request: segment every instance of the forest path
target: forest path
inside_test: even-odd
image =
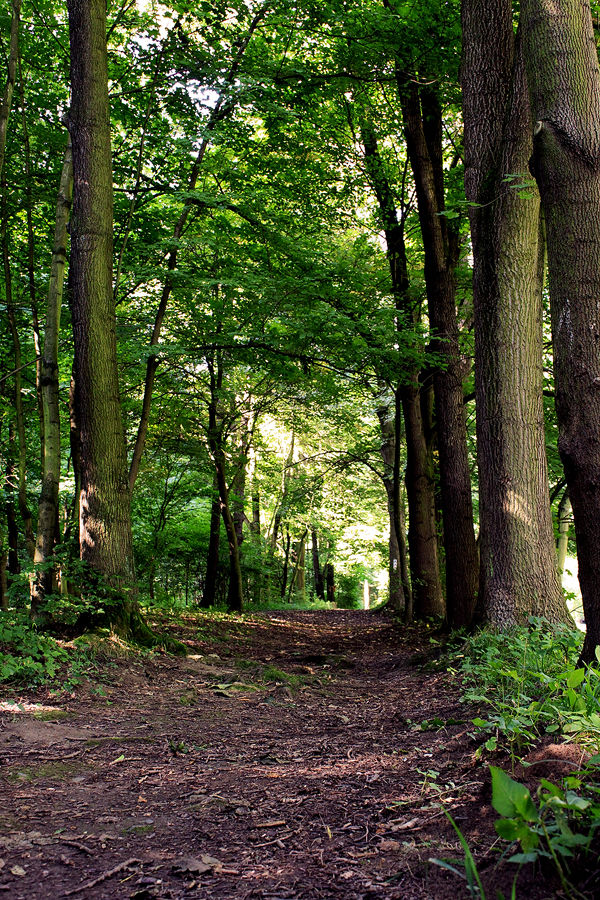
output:
[[[359,611],[290,611],[256,615],[238,620],[187,618],[180,636],[189,644],[190,656],[184,660],[163,655],[103,664],[70,694],[20,696],[21,710],[5,702],[0,717],[0,892],[12,898],[260,898],[266,900],[455,898],[468,895],[460,879],[428,862],[429,857],[461,858],[460,846],[439,805],[453,809],[484,869],[495,859],[486,852],[494,840],[488,798],[481,802],[488,771],[474,763],[474,747],[456,687],[445,673],[421,670],[428,636],[398,629],[385,616]]]

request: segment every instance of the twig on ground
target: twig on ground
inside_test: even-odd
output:
[[[103,882],[114,875],[134,864],[141,864],[141,860],[134,858],[130,858],[120,863],[116,866],[100,875],[96,878],[68,891],[63,894],[63,897],[68,897],[90,889]]]

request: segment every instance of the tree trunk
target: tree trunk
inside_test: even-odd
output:
[[[204,588],[201,604],[201,608],[208,608],[215,605],[219,560],[220,527],[221,517],[221,511],[217,480],[215,475],[213,482],[213,495],[211,506],[210,528]]]
[[[206,358],[210,381],[210,399],[208,407],[209,418],[208,441],[215,469],[215,477],[219,495],[221,514],[223,518],[229,548],[230,578],[227,604],[230,611],[241,612],[243,607],[243,589],[239,549],[235,525],[230,506],[226,472],[226,465],[223,444],[222,426],[218,420],[218,402],[222,387],[223,375],[222,360],[217,352],[216,361],[211,355]]]
[[[445,607],[439,572],[432,461],[424,432],[418,371],[414,370],[405,374],[400,390],[400,395],[405,425],[407,456],[406,482],[409,513],[409,544],[414,610],[418,617],[444,615]],[[370,124],[362,120],[361,125],[361,137],[364,148],[366,168],[377,199],[384,230],[392,285],[400,327],[406,322],[414,322],[415,312],[409,296],[409,283],[403,223],[399,221],[392,192],[380,157],[374,132]]]
[[[260,518],[260,496],[257,484],[253,481],[251,496],[252,514],[252,519],[250,525],[251,533],[257,546],[260,546],[261,525]]]
[[[525,0],[521,7],[525,37],[527,69],[533,116],[535,121],[532,166],[541,196],[546,221],[559,447],[573,513],[586,632],[582,661],[593,662],[600,639],[600,380],[600,316],[598,305],[600,286],[600,74],[589,2],[569,0],[550,6],[537,0]]]
[[[568,549],[569,537],[572,515],[572,508],[568,493],[568,489],[565,489],[558,507],[558,533],[557,548],[558,570],[561,577],[564,573]]]
[[[403,588],[400,549],[400,543],[397,531],[397,509],[400,502],[399,470],[397,479],[395,475],[396,438],[395,411],[390,410],[390,405],[384,402],[379,404],[376,411],[380,426],[382,438],[380,452],[384,466],[383,481],[387,499],[390,531],[388,553],[389,558],[388,601],[390,608],[397,614],[405,614],[406,602]],[[382,384],[379,388],[384,389]]]
[[[414,614],[417,618],[444,616],[444,601],[440,584],[434,490],[435,482],[431,456],[428,451],[424,430],[417,373],[413,373],[413,383],[401,388],[402,407],[404,416],[407,452],[406,485],[409,513],[408,541],[412,579]]]
[[[8,448],[6,456],[6,486],[5,490],[6,496],[7,533],[8,549],[8,571],[10,575],[19,575],[21,570],[18,552],[18,529],[14,496],[14,486],[16,478],[16,467],[14,461],[14,449],[15,439],[13,422],[9,422],[8,431]]]
[[[11,28],[8,51],[7,66],[7,78],[0,106],[0,174],[3,173],[8,124],[16,76],[19,51],[18,46],[21,5],[21,0],[11,0]]]
[[[71,144],[69,140],[66,148],[57,201],[55,227],[44,337],[44,350],[41,362],[41,385],[43,417],[42,440],[42,485],[39,502],[38,528],[34,560],[38,572],[32,582],[31,609],[33,617],[38,617],[45,595],[52,591],[54,572],[49,563],[54,549],[56,539],[61,462],[59,377],[58,368],[58,346],[64,277],[67,255],[67,227],[70,213],[73,179]]]
[[[452,628],[468,625],[473,617],[479,582],[479,562],[474,530],[470,474],[466,434],[466,420],[463,387],[464,368],[460,351],[455,298],[455,269],[458,258],[458,240],[449,231],[444,213],[445,205],[442,142],[442,112],[437,96],[431,89],[423,88],[420,93],[416,81],[405,77],[398,71],[398,84],[402,108],[407,149],[416,186],[418,210],[425,256],[424,272],[427,291],[429,320],[432,333],[431,349],[444,360],[434,373],[434,385],[442,512],[444,527],[447,619]]]
[[[335,605],[335,591],[334,568],[333,563],[329,562],[326,565],[325,575],[326,583],[326,592],[327,602]]]
[[[35,283],[35,245],[33,221],[33,176],[31,162],[31,152],[25,105],[25,91],[20,53],[18,60],[19,86],[19,95],[21,111],[21,119],[25,168],[25,200],[27,231],[27,272],[36,359],[36,392],[38,404],[38,414],[40,433],[40,447],[41,463],[43,469],[43,443],[44,439],[42,394],[41,387],[41,345],[37,295]]]
[[[517,173],[526,173],[531,149],[531,123],[519,37],[514,38],[512,0],[463,0],[462,14],[464,42],[462,74],[465,133],[465,188],[470,210],[474,263],[475,360],[480,511],[480,610],[483,618],[498,628],[526,622],[530,615],[545,616],[552,621],[566,621],[567,614],[558,579],[549,498],[542,402],[542,336],[541,329],[543,253],[538,192],[528,198],[520,197],[510,179]]]
[[[8,241],[8,213],[6,203],[7,188],[5,178],[2,176],[2,210],[1,239],[7,319],[13,347],[14,365],[14,404],[18,452],[18,486],[17,495],[19,512],[23,521],[27,554],[32,560],[35,545],[31,512],[27,500],[27,444],[25,428],[25,417],[23,405],[21,344],[18,330],[16,310],[14,305],[12,291],[12,277],[10,265]]]
[[[9,607],[8,601],[7,584],[7,568],[8,556],[2,540],[2,545],[0,549],[0,609],[7,611]]]
[[[323,574],[321,569],[319,556],[318,537],[316,529],[312,528],[311,531],[311,542],[312,560],[314,584],[316,597],[322,600],[325,600],[325,595]]]
[[[290,537],[289,528],[286,531],[286,536],[284,556],[284,561],[281,580],[281,587],[280,594],[282,601],[286,595],[289,563],[291,538]]]
[[[68,121],[73,150],[74,191],[69,280],[75,356],[75,396],[78,420],[81,468],[79,542],[81,559],[119,592],[119,600],[109,606],[109,617],[122,632],[144,631],[133,594],[134,574],[130,503],[125,440],[120,408],[116,348],[116,328],[112,279],[113,224],[113,192],[107,71],[106,6],[103,0],[68,0],[71,65],[72,103]]]
[[[74,492],[72,511],[66,529],[65,540],[69,540],[69,536],[71,529],[78,534],[80,513],[81,477],[80,442],[78,419],[76,404],[75,371],[75,364],[73,364],[69,388],[69,436],[72,470],[73,468]]]

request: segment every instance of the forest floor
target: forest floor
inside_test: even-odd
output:
[[[488,898],[495,897],[497,887],[509,898],[516,866],[500,862],[488,768],[478,761],[470,720],[477,713],[460,703],[460,684],[448,674],[425,664],[433,647],[424,631],[400,629],[383,615],[359,611],[290,611],[255,614],[238,620],[187,616],[174,632],[189,645],[187,659],[158,654],[92,662],[77,685],[28,692],[4,691],[0,708],[0,898],[225,898],[378,900],[469,897],[465,881],[429,861],[432,857],[458,861],[465,856],[443,810],[450,810],[475,855]],[[563,895],[529,866],[520,873],[516,896],[539,900]]]

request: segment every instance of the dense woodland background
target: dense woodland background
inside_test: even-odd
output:
[[[138,608],[151,603],[241,609],[249,604],[325,600],[349,607],[384,600],[405,618],[445,617],[450,626],[523,623],[532,615],[567,621],[559,578],[569,546],[574,501],[588,631],[584,656],[592,660],[598,634],[596,511],[600,418],[595,419],[598,317],[591,285],[598,276],[594,237],[551,206],[561,198],[577,217],[594,220],[598,139],[592,122],[600,94],[589,4],[571,1],[546,22],[540,4],[474,1],[456,0],[275,0],[108,4],[97,2],[12,1],[0,13],[5,80],[0,122],[2,276],[0,594],[3,610],[31,608],[37,626],[79,629],[105,623],[150,640]],[[546,282],[539,185],[546,212],[552,314]],[[560,297],[562,288],[574,322],[566,351]],[[582,247],[590,248],[592,275],[579,267]],[[76,208],[70,221],[74,151]],[[558,150],[586,171],[572,172]],[[561,371],[557,420],[554,379]],[[569,183],[555,181],[556,164]],[[568,373],[571,362],[586,383]]]

